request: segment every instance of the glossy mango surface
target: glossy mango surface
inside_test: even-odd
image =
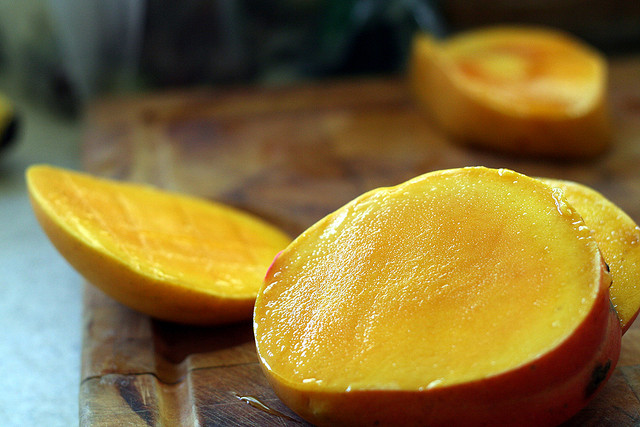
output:
[[[539,181],[511,171],[480,168],[467,168],[429,173],[394,187],[374,190],[355,199],[309,228],[281,253],[270,269],[255,304],[254,326],[257,348],[265,374],[281,399],[307,420],[320,425],[393,425],[397,423],[436,425],[491,425],[546,425],[564,420],[584,406],[593,393],[585,394],[595,366],[601,366],[608,377],[620,351],[620,325],[609,303],[610,277],[594,239],[578,213],[567,203],[562,193]]]
[[[36,165],[27,170],[27,181],[34,212],[52,242],[69,263],[92,283],[123,304],[157,318],[187,323],[223,323],[251,318],[253,303],[265,273],[275,254],[289,243],[290,239],[282,232],[258,218],[219,203],[164,191],[147,186],[97,178],[90,175],[44,165]]]

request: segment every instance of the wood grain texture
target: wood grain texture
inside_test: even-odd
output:
[[[616,129],[614,148],[605,156],[586,162],[557,162],[503,156],[495,153],[473,150],[445,138],[416,107],[400,79],[353,80],[274,89],[244,88],[221,90],[206,89],[100,101],[87,112],[83,152],[85,169],[98,175],[154,184],[164,188],[210,198],[255,213],[295,235],[351,199],[375,187],[393,185],[431,170],[473,165],[510,168],[525,174],[575,180],[595,188],[620,206],[634,219],[640,222],[640,58],[612,60],[610,98]],[[274,396],[259,368],[250,323],[215,328],[189,327],[156,321],[119,305],[88,284],[85,299],[80,418],[82,425],[305,425]],[[640,328],[636,323],[624,337],[622,355],[616,371],[601,393],[567,426],[619,426],[640,425]]]

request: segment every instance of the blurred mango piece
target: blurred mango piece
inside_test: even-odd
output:
[[[526,27],[494,27],[462,33],[441,42],[426,34],[417,34],[414,39],[409,70],[409,80],[416,99],[444,131],[456,140],[478,147],[527,156],[566,158],[593,157],[605,151],[611,142],[611,126],[607,102],[607,61],[600,53],[569,35],[550,29]]]

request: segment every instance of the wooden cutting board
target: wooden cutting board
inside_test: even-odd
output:
[[[508,168],[531,175],[570,179],[595,187],[640,222],[640,57],[612,60],[610,97],[616,126],[615,144],[610,153],[593,161],[557,162],[508,157],[467,148],[445,138],[416,108],[401,79],[345,80],[274,89],[242,88],[219,90],[204,89],[101,101],[88,110],[83,153],[85,169],[98,175],[154,184],[164,188],[211,198],[255,213],[295,235],[331,211],[371,188],[396,184],[430,170],[473,165]],[[83,351],[80,396],[80,425],[164,425],[168,426],[261,425],[259,426],[305,424],[275,397],[261,372],[256,358],[250,322],[224,327],[190,327],[152,320],[120,305],[88,284],[85,293]],[[567,424],[573,426],[613,426],[640,425],[640,326],[634,326],[624,337],[621,361],[610,381],[592,403]]]

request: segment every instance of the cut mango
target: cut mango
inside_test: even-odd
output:
[[[409,71],[411,86],[418,102],[423,105],[435,122],[455,139],[475,146],[517,154],[566,158],[592,156],[602,153],[611,142],[611,129],[607,99],[607,62],[600,53],[570,36],[550,29],[518,27],[496,27],[463,33],[440,42],[425,34],[416,35],[413,45]]]
[[[89,175],[43,165],[29,167],[27,174],[28,189],[36,216],[51,241],[68,262],[91,283],[118,301],[134,309],[160,319],[184,323],[205,324],[227,323],[251,318],[254,301],[264,275],[274,256],[290,242],[289,237],[274,227],[254,217],[230,207],[191,197],[169,193],[146,186],[97,178]]]
[[[594,239],[578,213],[562,198],[562,193],[535,179],[510,171],[477,167],[432,172],[399,185],[367,192],[318,222],[293,241],[274,261],[256,300],[253,331],[262,368],[279,398],[307,421],[319,425],[533,425],[555,425],[569,418],[587,403],[613,371],[620,353],[620,324],[609,300],[610,277]]]
[[[547,179],[542,180],[550,185],[562,189],[567,200],[582,216],[586,225],[590,228],[603,256],[609,267],[612,280],[610,291],[612,302],[620,318],[623,334],[629,328],[637,316],[640,309],[640,227],[620,208],[597,191],[581,184],[570,181]]]

